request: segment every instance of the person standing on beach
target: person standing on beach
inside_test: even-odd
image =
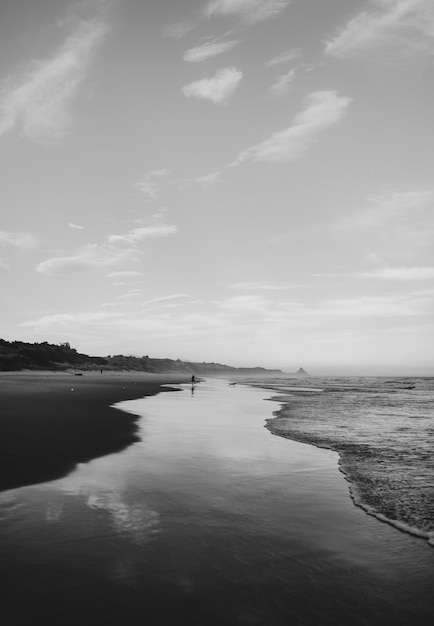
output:
[[[192,375],[191,380],[192,385],[196,384],[195,383],[195,377],[196,376]]]

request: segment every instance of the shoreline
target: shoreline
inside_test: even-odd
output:
[[[62,372],[40,371],[0,372],[0,492],[60,478],[70,473],[78,464],[119,451],[139,440],[136,423],[139,416],[125,413],[113,406],[123,401],[136,399],[172,390],[168,385],[187,382],[189,377],[173,374],[157,374],[130,372],[88,372],[78,375],[71,371]]]
[[[349,495],[355,506],[361,509],[368,515],[375,518],[379,521],[395,528],[400,531],[420,539],[427,541],[428,545],[434,548],[434,532],[428,531],[424,531],[400,521],[388,517],[382,512],[377,510],[371,505],[363,501],[359,491],[359,486],[356,480],[352,479],[348,470],[346,470],[344,458],[345,450],[329,445],[325,442],[319,442],[310,437],[307,433],[301,436],[294,432],[289,432],[278,428],[273,422],[277,423],[279,419],[287,416],[281,415],[289,403],[283,398],[278,396],[274,396],[269,399],[277,402],[281,405],[279,410],[273,412],[273,417],[265,420],[265,428],[272,434],[279,437],[313,446],[314,448],[330,450],[337,453],[339,458],[337,464],[339,470],[343,475],[348,484],[349,491]],[[286,392],[282,391],[282,395]]]
[[[0,372],[0,492],[8,490],[62,478],[74,470],[78,464],[113,453],[119,452],[139,440],[137,424],[138,416],[116,405],[128,400],[134,400],[168,391],[175,391],[169,386],[189,382],[189,376],[170,373],[160,374],[126,371],[86,372],[78,375],[74,370],[61,372],[38,371]],[[403,532],[428,541],[429,546],[434,547],[434,533],[418,529],[398,520],[392,519],[362,499],[357,481],[353,479],[345,467],[345,451],[324,442],[316,441],[308,436],[279,428],[278,421],[287,404],[282,390],[282,395],[272,396],[269,400],[278,402],[281,408],[273,413],[273,417],[265,420],[265,427],[271,434],[294,441],[308,444],[316,448],[332,450],[339,455],[338,468],[348,482],[350,500],[367,514]],[[250,385],[264,388],[267,392],[271,389],[261,385]]]
[[[270,436],[263,423],[276,407],[267,402],[270,394],[259,389],[229,387],[226,381],[206,381],[192,394],[188,383],[168,386],[183,389],[180,393],[159,394],[118,404],[126,420],[138,413],[141,441],[121,451],[83,464],[65,478],[2,494],[1,570],[6,601],[2,613],[7,624],[27,624],[37,620],[54,625],[61,617],[68,625],[122,622],[127,614],[130,622],[139,624],[146,615],[152,623],[170,626],[185,622],[213,626],[251,624],[395,624],[401,626],[432,623],[432,549],[408,535],[396,536],[396,531],[363,514],[349,499],[347,485],[337,466],[337,453]]]

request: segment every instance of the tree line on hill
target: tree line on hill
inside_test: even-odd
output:
[[[282,374],[282,370],[269,370],[260,367],[246,368],[238,368],[217,363],[196,363],[164,358],[141,357],[120,355],[110,355],[106,357],[97,357],[79,353],[67,342],[56,345],[47,342],[37,343],[27,343],[20,341],[9,342],[0,338],[0,371],[43,370],[63,371],[71,369],[83,371],[110,370],[118,371],[123,370],[157,373],[166,372],[202,375],[222,374],[233,375],[273,375]]]

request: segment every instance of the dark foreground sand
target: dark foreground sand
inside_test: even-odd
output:
[[[0,374],[0,491],[59,478],[69,473],[78,463],[119,451],[138,440],[136,429],[136,417],[114,408],[110,405],[125,400],[136,399],[163,391],[162,384],[186,382],[188,377],[182,375],[108,372],[88,373],[78,376],[71,372],[54,373],[50,372],[15,372]]]

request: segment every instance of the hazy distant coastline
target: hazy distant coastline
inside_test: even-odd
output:
[[[252,375],[269,376],[284,375],[283,371],[279,369],[268,369],[261,367],[235,367],[213,362],[191,362],[166,358],[155,358],[147,355],[141,357],[120,355],[111,355],[104,357],[86,355],[78,352],[67,342],[56,345],[47,342],[37,343],[27,343],[19,341],[10,342],[0,339],[0,371],[43,370],[63,371],[72,369],[79,371],[129,371],[153,373],[173,373],[180,374],[236,376]]]

